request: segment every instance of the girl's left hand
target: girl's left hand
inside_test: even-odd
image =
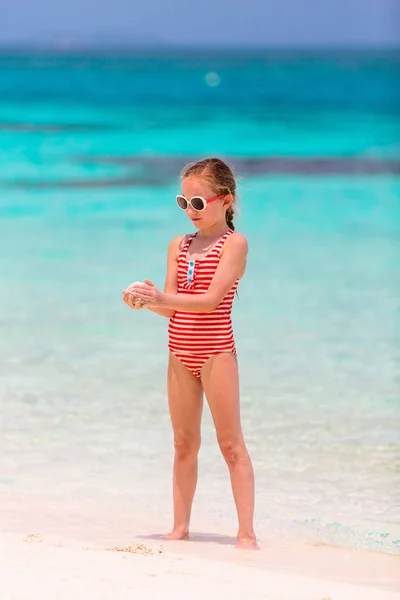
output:
[[[161,293],[159,289],[149,280],[144,279],[144,283],[136,282],[127,288],[127,291],[132,294],[136,297],[142,299],[146,305],[150,305],[155,306],[160,304],[161,300]]]

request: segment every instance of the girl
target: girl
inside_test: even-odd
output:
[[[236,182],[230,167],[218,158],[208,158],[186,167],[182,173],[182,194],[176,197],[177,203],[198,230],[195,234],[179,236],[171,241],[168,251],[166,280],[163,293],[149,280],[132,284],[123,293],[123,299],[128,306],[137,309],[146,308],[170,319],[169,328],[168,402],[174,435],[175,455],[173,473],[174,526],[171,532],[164,537],[175,540],[188,539],[191,509],[197,481],[197,471],[203,396],[205,392],[215,426],[219,445],[229,469],[233,493],[238,515],[238,548],[258,549],[253,526],[254,500],[254,477],[252,464],[244,442],[240,420],[238,367],[231,318],[232,303],[239,282],[245,271],[248,248],[246,239],[242,234],[234,232],[233,220],[236,200]]]

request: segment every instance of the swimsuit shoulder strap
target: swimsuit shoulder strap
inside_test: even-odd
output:
[[[219,258],[221,250],[227,238],[233,233],[234,233],[233,230],[229,229],[221,238],[214,248],[214,251],[216,251]]]
[[[188,234],[183,238],[182,242],[184,242],[180,250],[179,254],[179,258],[185,255],[188,248],[195,234]],[[185,240],[186,237],[186,242]]]

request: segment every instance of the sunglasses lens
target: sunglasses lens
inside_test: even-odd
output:
[[[193,209],[197,211],[201,211],[205,209],[206,205],[202,197],[198,196],[194,196],[191,200],[191,202]]]
[[[179,194],[176,198],[176,201],[178,205],[182,210],[186,210],[188,206],[188,203],[185,197],[180,195]]]

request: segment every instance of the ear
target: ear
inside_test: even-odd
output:
[[[228,209],[233,204],[233,200],[232,193],[231,195],[230,193],[225,196],[223,203],[224,208]]]

